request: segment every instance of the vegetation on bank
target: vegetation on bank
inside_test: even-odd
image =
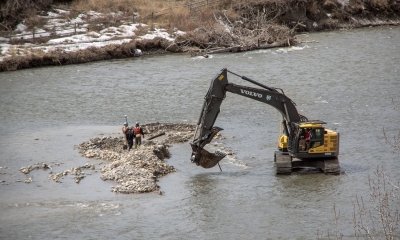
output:
[[[121,0],[117,1],[101,0],[53,0],[55,7],[66,7],[71,10],[71,16],[76,15],[83,11],[93,11],[106,13],[122,11],[127,17],[137,13],[143,18],[147,17],[144,22],[148,24],[151,20],[150,15],[156,15],[160,28],[175,28],[188,32],[200,27],[204,27],[215,22],[215,17],[224,17],[233,22],[238,21],[242,23],[244,28],[256,29],[266,24],[277,24],[293,28],[297,31],[314,31],[337,28],[344,24],[355,24],[354,20],[361,19],[373,20],[378,19],[393,19],[397,20],[400,16],[400,0],[394,0],[267,0],[210,0],[206,1],[200,0]],[[50,5],[45,5],[50,0],[8,0],[1,4],[0,19],[0,31],[12,29],[19,23],[23,21],[30,27],[39,25],[38,12],[52,9]]]
[[[202,55],[219,52],[234,52],[282,46],[288,46],[297,44],[295,37],[296,32],[328,30],[369,26],[393,24],[399,25],[400,13],[400,2],[396,0],[245,0],[193,0],[189,1],[175,0],[121,0],[117,1],[101,0],[54,0],[52,5],[46,4],[50,0],[9,0],[1,4],[0,19],[0,31],[8,31],[14,29],[21,21],[30,29],[44,25],[44,19],[39,16],[53,8],[67,9],[70,13],[65,15],[66,19],[74,18],[83,12],[92,11],[105,13],[116,12],[123,13],[111,19],[101,19],[89,23],[91,30],[98,31],[105,27],[117,26],[127,19],[147,24],[137,35],[144,33],[154,28],[163,28],[172,33],[177,29],[187,33],[178,37],[173,44],[158,38],[153,40],[139,41],[133,38],[131,43],[117,46],[108,46],[103,49],[90,49],[73,53],[65,53],[55,52],[43,54],[28,54],[24,56],[16,56],[4,59],[0,63],[0,71],[15,70],[29,67],[87,62],[105,59],[129,57],[134,56],[132,49],[140,49],[144,52],[189,52],[193,55]],[[21,44],[18,40],[15,44]]]

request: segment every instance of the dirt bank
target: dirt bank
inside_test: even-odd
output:
[[[12,71],[29,68],[46,66],[57,65],[63,65],[84,63],[103,60],[118,59],[132,57],[137,57],[143,55],[151,55],[168,53],[162,47],[162,43],[167,41],[164,39],[153,39],[155,40],[142,42],[138,45],[136,42],[119,44],[117,45],[110,45],[101,48],[95,47],[90,47],[84,50],[80,50],[71,52],[68,52],[61,50],[50,51],[46,53],[41,52],[37,53],[33,52],[29,54],[25,55],[9,57],[0,62],[0,71]],[[139,55],[136,50],[139,47],[146,50],[145,52]]]

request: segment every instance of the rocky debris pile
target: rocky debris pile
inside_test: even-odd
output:
[[[103,181],[110,180],[115,181],[118,185],[112,187],[112,192],[121,193],[135,193],[156,192],[161,193],[157,184],[157,179],[169,173],[177,171],[174,167],[165,163],[164,159],[169,158],[170,154],[169,150],[170,144],[177,143],[183,143],[189,140],[193,135],[193,131],[196,125],[188,124],[167,124],[154,123],[150,124],[142,125],[147,139],[143,139],[142,145],[137,149],[133,149],[129,151],[123,149],[124,141],[124,136],[117,137],[107,136],[97,137],[84,142],[78,145],[79,152],[86,157],[100,159],[108,162],[108,164],[101,167],[100,169],[102,173],[101,178]],[[160,139],[151,138],[155,136],[160,136]]]
[[[69,175],[67,174],[75,175],[74,179],[76,183],[79,183],[84,177],[85,179],[85,174],[82,170],[84,169],[95,170],[95,168],[94,164],[88,164],[88,163],[83,166],[79,167],[73,167],[62,172],[54,173],[56,174],[52,174],[47,178],[58,182],[60,182],[60,179],[64,176]]]
[[[195,126],[194,124],[170,124],[150,123],[152,124],[147,124],[143,126],[145,130],[148,134],[148,138],[152,138],[152,136],[156,136],[165,133],[166,138],[164,138],[160,143],[167,144],[182,143],[186,142],[191,138],[193,137]]]
[[[29,183],[33,182],[33,178],[31,177],[29,177],[24,180],[25,183]]]
[[[124,149],[125,140],[123,136],[114,137],[112,136],[102,136],[93,138],[78,145],[79,152],[87,158],[93,158],[103,160],[108,163],[100,168],[102,181],[111,180],[119,184],[111,187],[113,192],[120,193],[137,193],[156,192],[161,195],[160,187],[157,184],[157,179],[177,170],[163,161],[170,156],[169,148],[172,144],[188,142],[194,135],[195,124],[169,124],[151,123],[142,126],[146,138],[142,140],[142,145],[137,149],[128,150]],[[79,184],[82,179],[86,177],[84,170],[95,170],[95,164],[88,163],[83,166],[70,168],[61,172],[54,173],[51,165],[42,162],[20,168],[21,173],[28,175],[31,171],[41,169],[45,170],[50,169],[50,174],[48,179],[58,182],[64,177],[68,175],[74,175],[75,182]],[[213,146],[227,152],[233,158],[233,152],[229,149],[222,146],[221,143],[215,142]],[[25,184],[33,182],[33,178],[28,176],[25,180]],[[219,133],[213,138],[221,140],[226,139]],[[58,167],[61,163],[55,163]],[[99,165],[104,164],[102,161]]]
[[[123,136],[118,137],[114,137],[108,136],[109,137],[102,136],[100,137],[96,137],[82,143],[78,145],[80,153],[84,154],[86,158],[95,158],[109,160],[120,158],[120,154],[127,151],[121,147],[125,144],[125,140]],[[84,148],[84,152],[81,151]]]
[[[20,171],[26,175],[28,175],[31,171],[41,169],[45,170],[50,169],[50,170],[52,169],[51,166],[43,162],[41,163],[36,163],[33,165],[29,165],[25,167],[21,167],[20,170]],[[30,183],[33,182],[33,178],[31,176],[26,178],[25,178],[24,182],[26,183]]]
[[[22,167],[21,166],[20,171],[25,174],[29,174],[31,171],[41,169],[50,169],[51,171],[51,166],[47,164],[42,162],[43,163],[36,163],[33,165],[29,165],[26,167]]]
[[[60,179],[64,176],[69,175],[67,174],[75,175],[74,179],[76,183],[79,183],[81,179],[85,178],[85,173],[81,170],[84,169],[94,170],[95,168],[94,164],[85,164],[84,166],[78,167],[74,167],[70,169],[65,170],[65,171],[52,174],[52,166],[48,164],[41,162],[43,163],[35,163],[34,165],[30,165],[26,167],[22,167],[21,166],[20,171],[26,175],[28,175],[31,171],[36,170],[42,169],[45,170],[49,169],[51,170],[50,175],[47,179],[53,180],[60,183]],[[25,183],[29,183],[33,182],[33,177],[29,177],[24,180]]]

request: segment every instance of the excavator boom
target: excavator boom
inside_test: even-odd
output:
[[[224,130],[221,128],[213,126],[218,115],[220,111],[220,106],[225,97],[225,91],[224,87],[227,83],[226,72],[217,75],[212,79],[210,87],[204,99],[203,107],[198,121],[196,130],[193,141],[190,143],[192,148],[192,152],[191,161],[205,168],[210,168],[214,166],[221,160],[226,156],[222,153],[213,154],[204,149],[204,146],[209,143],[219,131]]]

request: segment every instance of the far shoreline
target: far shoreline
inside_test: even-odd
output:
[[[55,51],[39,54],[32,53],[28,55],[24,56],[7,57],[0,61],[0,72],[12,71],[49,66],[61,66],[116,59],[121,59],[144,56],[172,54],[179,53],[186,53],[195,56],[199,56],[208,57],[208,54],[213,54],[225,52],[244,52],[270,48],[287,47],[299,45],[304,42],[295,40],[296,36],[306,33],[328,32],[344,30],[350,30],[373,27],[400,26],[400,21],[390,20],[377,20],[373,22],[369,21],[360,21],[356,24],[343,24],[340,28],[334,29],[325,29],[313,32],[299,32],[294,35],[291,40],[284,41],[261,45],[251,48],[231,48],[221,49],[217,51],[211,52],[206,49],[200,49],[197,47],[188,46],[186,49],[177,51],[171,50],[166,50],[164,46],[174,44],[165,39],[159,38],[143,41],[133,41],[129,43],[125,43],[105,46],[100,48],[96,47],[92,47],[82,50],[71,52],[65,52]],[[138,48],[142,54],[137,54]],[[294,41],[294,44],[289,43]]]

